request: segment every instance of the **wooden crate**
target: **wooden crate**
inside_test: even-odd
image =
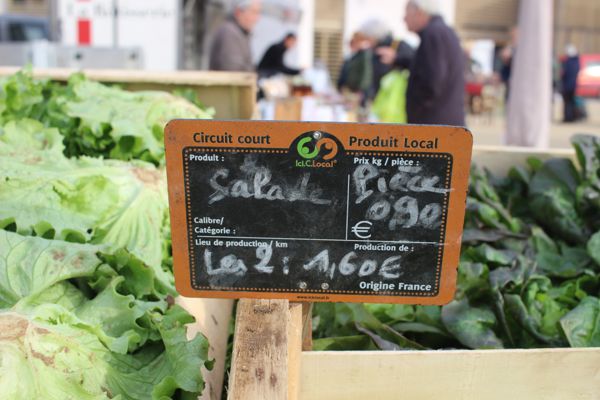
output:
[[[523,166],[527,165],[527,159],[532,158],[537,158],[543,161],[552,158],[566,158],[575,159],[575,152],[571,149],[549,149],[545,151],[519,147],[487,146],[474,146],[472,158],[472,164],[487,168],[495,174],[500,176],[504,176],[512,166]]]
[[[575,400],[600,399],[600,348],[571,349],[417,351],[363,351],[315,352],[309,351],[310,341],[302,335],[311,332],[308,308],[296,303],[289,303],[285,300],[241,300],[238,305],[233,360],[229,383],[229,400],[265,400],[285,399],[294,400],[394,400],[398,399],[427,400],[437,398],[454,399]],[[534,151],[527,149],[485,146],[474,148],[473,161],[499,174],[504,174],[511,165],[524,165],[529,157],[544,159],[555,157],[574,158],[574,152],[568,149],[562,150]]]
[[[198,321],[189,334],[199,330],[209,338],[211,356],[218,360],[213,372],[205,373],[207,387],[201,399],[208,400],[219,400],[224,378],[229,380],[229,399],[234,400],[361,400],[365,399],[390,400],[402,399],[427,400],[434,398],[452,399],[577,400],[600,399],[600,349],[468,350],[444,351],[383,351],[310,352],[310,308],[305,305],[279,300],[241,300],[238,305],[232,369],[229,376],[223,376],[223,366],[227,348],[228,326],[233,302],[229,300],[179,298],[179,302],[194,314]],[[486,146],[474,148],[473,161],[499,174],[504,174],[511,165],[525,165],[527,158],[575,157],[572,150],[533,151],[528,149]]]
[[[591,400],[600,398],[600,349],[539,349],[533,350],[462,350],[458,351],[336,352],[302,352],[299,400],[360,400],[364,399],[391,400],[403,399],[416,400],[444,399],[527,400]]]
[[[274,119],[281,121],[297,121],[301,120],[302,116],[302,97],[291,97],[289,98],[281,99],[277,99],[273,100],[275,109],[274,114]]]
[[[175,89],[182,88],[191,88],[197,92],[200,100],[208,107],[214,107],[216,112],[215,118],[222,119],[251,119],[254,115],[256,100],[256,75],[251,73],[231,72],[196,71],[155,72],[132,70],[94,70],[90,69],[81,71],[90,79],[106,83],[115,83],[121,85],[124,89],[137,91],[142,90],[160,90],[170,92]],[[66,81],[71,74],[79,71],[73,69],[34,69],[33,73],[35,77],[50,79],[58,81]],[[21,68],[9,67],[0,67],[0,76],[12,75]]]

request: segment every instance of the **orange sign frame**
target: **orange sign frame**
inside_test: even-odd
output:
[[[165,128],[165,143],[171,222],[174,270],[177,292],[187,297],[238,298],[286,299],[298,301],[363,302],[417,304],[446,304],[453,298],[456,285],[457,268],[459,260],[473,142],[471,133],[466,128],[443,126],[308,122],[236,121],[200,120],[172,120]],[[431,153],[448,154],[452,157],[451,188],[448,200],[441,270],[438,274],[439,290],[436,295],[416,296],[349,294],[316,293],[259,290],[255,291],[199,290],[193,289],[190,268],[189,236],[192,230],[187,225],[184,162],[184,148],[197,147],[205,148],[288,149],[300,134],[311,131],[326,132],[340,140],[345,150],[365,155],[390,152]],[[231,143],[212,143],[199,137],[200,132],[218,135],[228,135],[232,138]],[[375,142],[356,139],[373,139],[379,136],[383,138],[398,138],[392,143],[398,146],[372,146],[364,145]],[[208,142],[199,144],[198,139]]]

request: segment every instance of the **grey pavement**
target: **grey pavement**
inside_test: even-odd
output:
[[[571,148],[569,138],[576,133],[585,133],[594,134],[600,136],[600,100],[587,100],[586,104],[588,115],[587,120],[574,123],[564,123],[560,122],[562,115],[562,105],[559,101],[554,104],[554,115],[550,135],[550,147],[555,148]],[[502,140],[506,127],[506,121],[503,110],[499,109],[494,112],[475,116],[471,115],[467,117],[468,128],[472,131],[475,145],[502,145]]]

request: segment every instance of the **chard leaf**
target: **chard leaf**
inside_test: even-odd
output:
[[[571,161],[567,159],[552,159],[545,162],[542,168],[536,172],[532,179],[529,192],[529,197],[531,204],[530,208],[537,221],[558,237],[568,242],[581,243],[589,236],[589,231],[584,221],[578,214],[576,204],[576,190],[579,183],[579,177]]]
[[[563,243],[557,244],[540,229],[535,226],[532,230],[532,237],[533,245],[536,251],[536,261],[540,270],[545,272],[548,276],[566,278],[570,278],[578,276],[585,272],[591,265],[592,261],[585,250],[579,247],[571,247]]]
[[[375,350],[377,349],[372,343],[371,339],[366,335],[353,335],[355,336],[333,337],[325,338],[313,340],[313,350],[316,351],[355,350]]]
[[[470,229],[468,228],[463,230],[462,243],[465,244],[479,244],[479,242],[485,242],[492,243],[497,242],[504,239],[511,238],[517,238],[522,239],[525,237],[522,235],[518,235],[508,231],[492,229]]]
[[[451,336],[445,331],[435,326],[417,322],[403,322],[392,325],[392,328],[399,332],[405,333],[409,332],[416,333],[428,333],[449,337]]]
[[[475,300],[488,295],[491,288],[489,282],[489,270],[487,265],[479,263],[461,262],[458,270],[457,291],[455,297],[457,299],[461,299],[467,297],[470,299]]]
[[[368,335],[373,339],[378,346],[383,344],[383,342],[378,343],[374,335],[386,342],[392,343],[399,349],[423,349],[425,347],[407,338],[389,326],[381,322],[370,313],[363,304],[352,303],[347,305],[352,312],[354,322],[359,331]]]
[[[478,349],[495,349],[504,347],[503,343],[496,335],[494,329],[497,323],[494,313],[490,310],[486,308],[478,308],[470,306],[469,301],[465,299],[459,301],[455,300],[448,304],[442,307],[442,319],[447,330],[465,346],[469,348]]]
[[[563,317],[560,321],[561,326],[569,343],[573,347],[600,347],[600,299],[590,296],[583,299],[579,305]]]
[[[573,137],[571,141],[576,151],[578,161],[581,167],[583,180],[576,193],[578,207],[581,213],[590,224],[595,232],[600,229],[600,141],[597,136],[579,134]]]
[[[600,268],[600,231],[596,233],[589,239],[589,240],[587,244],[587,251],[590,257],[595,261],[597,265],[597,270],[599,266]]]
[[[583,171],[583,175],[585,180],[598,187],[596,184],[600,182],[600,177],[598,174],[600,167],[600,141],[597,136],[581,134],[577,134],[571,138],[571,142],[576,152],[578,161]]]
[[[495,248],[487,244],[482,244],[482,245],[467,248],[462,254],[463,260],[479,263],[502,265],[511,265],[517,257],[517,255],[514,251],[499,249]]]
[[[411,321],[415,319],[414,311],[414,307],[409,305],[393,304],[364,304],[365,308],[377,318],[377,319],[386,324],[393,323],[400,321]]]

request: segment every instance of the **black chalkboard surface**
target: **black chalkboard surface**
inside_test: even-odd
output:
[[[451,198],[460,197],[453,221],[459,221],[461,231],[471,146],[456,152],[456,146],[441,148],[441,140],[448,130],[469,144],[470,134],[462,129],[453,128],[368,125],[319,124],[318,128],[302,123],[175,121],[167,127],[166,136],[174,250],[176,277],[185,276],[185,294],[222,297],[283,297],[306,301],[353,301],[434,303],[448,297],[448,276],[443,276],[444,266],[451,262],[450,279],[454,278],[457,260],[456,243],[460,244],[460,232],[452,226],[452,242],[447,241]],[[391,131],[385,137],[364,133],[365,129],[377,131],[379,126]],[[187,257],[175,257],[178,247]],[[421,134],[407,135],[409,129],[415,129]],[[448,256],[449,246],[455,250]]]

